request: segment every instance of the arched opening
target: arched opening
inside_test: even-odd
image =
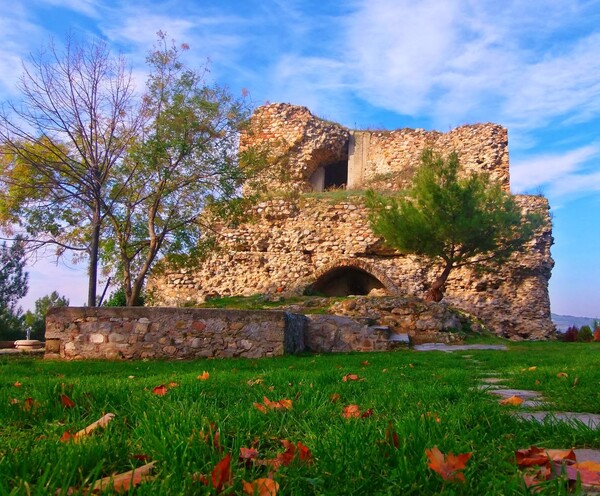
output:
[[[346,160],[329,164],[318,168],[311,176],[310,181],[313,191],[320,192],[330,189],[345,189],[348,179],[348,162]]]
[[[373,289],[385,289],[384,284],[380,282],[377,278],[368,272],[362,269],[350,266],[344,266],[335,268],[327,272],[318,278],[308,289],[312,292],[318,293],[329,296],[368,295]]]

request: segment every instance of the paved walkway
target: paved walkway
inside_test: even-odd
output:
[[[490,345],[482,344],[460,345],[452,345],[441,343],[424,343],[426,344],[416,345],[412,348],[417,351],[438,351],[449,352],[471,350],[497,350],[506,351],[508,348],[504,345]]]

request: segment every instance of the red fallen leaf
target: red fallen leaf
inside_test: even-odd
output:
[[[134,459],[143,462],[148,462],[149,458],[149,456],[145,454],[135,454],[131,457]]]
[[[97,481],[91,486],[90,491],[93,493],[103,492],[110,489],[118,493],[128,492],[133,487],[140,485],[142,482],[150,480],[153,478],[150,474],[154,466],[155,462],[151,462],[143,466],[130,471],[119,474],[106,477]]]
[[[276,496],[279,488],[279,484],[272,479],[268,478],[259,478],[250,483],[243,481],[243,490],[245,494],[252,496]]]
[[[524,468],[532,466],[540,466],[544,465],[550,461],[557,462],[565,461],[570,462],[576,462],[576,456],[573,450],[563,450],[538,448],[532,445],[529,449],[516,450],[516,463],[519,468]]]
[[[363,414],[362,412],[361,418],[367,418],[373,415],[373,409],[369,408],[371,409],[367,409]]]
[[[358,405],[354,404],[350,404],[350,405],[345,406],[342,415],[345,418],[359,418],[360,416],[360,409]]]
[[[240,447],[240,450],[239,461],[243,463],[247,463],[257,459],[259,454],[257,450],[253,448]]]
[[[386,441],[391,444],[396,448],[399,448],[399,437],[393,426],[392,422],[389,422],[388,428],[386,430]]]
[[[295,456],[296,450],[296,446],[291,442],[287,440],[280,440],[285,449],[284,453],[282,453],[277,456],[277,460],[279,461],[281,466],[288,466],[293,460]]]
[[[299,441],[296,444],[297,452],[299,453],[300,459],[300,460],[304,462],[308,465],[312,464],[314,460],[313,457],[312,453],[309,448]]]
[[[211,477],[211,481],[213,487],[217,493],[221,492],[224,486],[230,484],[232,480],[232,476],[230,468],[231,455],[227,454],[224,458],[217,463],[212,472]]]
[[[426,448],[425,453],[429,460],[428,467],[436,472],[446,481],[465,481],[464,475],[461,471],[466,467],[466,464],[472,455],[472,453],[467,453],[456,455],[449,453],[445,455],[435,446],[430,450]]]
[[[13,405],[18,404],[19,402],[19,400],[15,398],[13,398],[10,400],[10,404]]]
[[[370,364],[368,360],[366,361],[361,362],[361,365],[366,366],[370,365]]]
[[[14,387],[19,388],[22,386],[22,385],[23,384],[18,381],[16,381],[13,385]]]
[[[336,403],[340,398],[340,394],[336,393],[334,393],[330,395],[330,400],[332,403]]]
[[[342,378],[342,382],[353,381],[357,381],[359,380],[359,376],[355,374],[347,374]]]
[[[73,408],[76,406],[74,402],[65,394],[61,394],[60,396],[60,400],[62,404],[65,408]]]
[[[200,380],[204,381],[208,380],[210,376],[209,372],[205,371],[203,371],[203,373],[197,376],[197,379]]]
[[[76,436],[69,431],[65,431],[62,435],[59,440],[64,443],[69,441]]]
[[[154,394],[158,396],[163,396],[167,394],[168,388],[164,385],[161,385],[154,387],[152,391],[153,393]]]

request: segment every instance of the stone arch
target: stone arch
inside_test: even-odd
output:
[[[305,288],[310,292],[322,293],[329,296],[367,295],[374,289],[381,289],[390,294],[397,294],[398,290],[396,286],[387,275],[367,261],[356,259],[348,259],[346,260],[339,260],[321,268],[316,271],[314,282]]]

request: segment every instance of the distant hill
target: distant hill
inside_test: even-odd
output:
[[[583,317],[579,317],[566,315],[559,315],[552,313],[551,318],[557,329],[562,332],[566,331],[567,328],[573,325],[579,328],[584,325],[588,325],[591,327],[595,319],[596,320],[600,321],[600,318]]]

